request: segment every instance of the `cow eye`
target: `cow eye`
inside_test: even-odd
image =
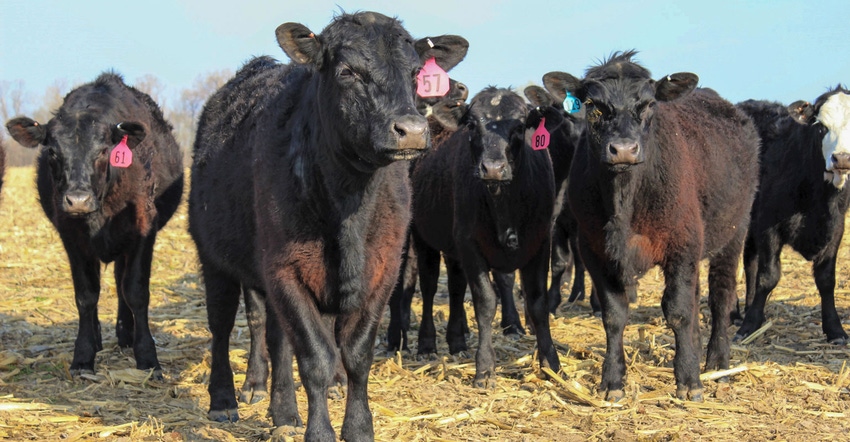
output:
[[[339,78],[346,81],[355,81],[360,80],[361,77],[348,66],[344,65],[339,69],[338,74]]]

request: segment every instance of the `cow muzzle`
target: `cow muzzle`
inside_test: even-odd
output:
[[[66,213],[73,216],[84,216],[96,211],[97,209],[97,201],[94,194],[92,192],[82,191],[70,191],[65,193],[62,202],[62,210]]]
[[[393,128],[397,142],[397,149],[400,151],[414,151],[426,149],[429,141],[429,134],[427,120],[421,117],[407,116],[394,121]]]
[[[622,140],[609,143],[606,152],[606,159],[609,165],[616,166],[625,166],[637,164],[641,162],[641,150],[640,146],[636,141],[628,140]]]

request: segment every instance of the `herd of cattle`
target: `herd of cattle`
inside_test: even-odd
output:
[[[467,326],[462,296],[469,285],[478,324],[475,386],[493,387],[496,361],[491,328],[499,300],[505,333],[524,333],[512,296],[515,270],[519,270],[527,326],[536,337],[540,365],[558,371],[560,362],[549,331],[549,316],[561,302],[560,281],[574,263],[576,278],[570,300],[584,297],[584,268],[593,281],[592,306],[600,312],[607,338],[600,390],[608,400],[622,399],[626,368],[622,337],[639,276],[660,265],[666,282],[660,306],[675,335],[674,373],[678,398],[700,401],[699,261],[709,259],[708,294],[712,321],[705,370],[729,368],[730,324],[741,321],[735,339],[747,336],[763,325],[765,300],[780,279],[780,251],[787,243],[811,262],[822,305],[822,326],[828,342],[844,345],[848,339],[834,304],[836,258],[850,197],[850,91],[839,85],[810,103],[782,104],[752,100],[733,105],[708,88],[697,88],[698,76],[680,72],[656,79],[627,52],[616,53],[578,78],[563,72],[546,73],[542,86],[525,89],[526,100],[510,90],[490,86],[470,99],[464,84],[451,80],[440,94],[423,95],[423,81],[445,82],[437,73],[420,71],[431,62],[447,72],[466,56],[467,40],[451,35],[414,40],[398,21],[374,12],[338,15],[319,35],[294,22],[277,28],[277,41],[292,62],[283,65],[266,56],[252,59],[209,99],[199,120],[189,194],[189,228],[201,261],[211,334],[210,420],[237,421],[237,397],[228,355],[229,337],[243,293],[252,341],[247,375],[239,399],[251,402],[266,397],[271,362],[270,414],[275,426],[303,425],[296,406],[292,361],[294,354],[308,399],[307,440],[334,439],[326,401],[334,380],[348,382],[347,402],[341,437],[349,441],[373,439],[372,417],[367,401],[367,384],[380,318],[389,303],[391,316],[387,340],[389,351],[407,348],[411,298],[418,278],[424,303],[418,353],[436,353],[432,308],[442,256],[448,275],[450,314],[446,339],[452,354],[466,349]],[[184,180],[179,148],[157,104],[114,74],[107,73],[71,92],[46,125],[22,116],[6,122],[9,133],[20,145],[39,149],[36,184],[44,212],[56,228],[68,255],[80,320],[71,373],[93,372],[102,341],[97,311],[101,262],[113,262],[119,302],[116,329],[119,346],[133,348],[137,367],[162,375],[148,323],[149,282],[155,237],[179,206]],[[737,268],[742,255],[746,279],[746,310],[742,318],[735,289]]]

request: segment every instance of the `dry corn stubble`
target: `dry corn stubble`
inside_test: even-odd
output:
[[[628,371],[625,398],[617,404],[606,404],[596,392],[605,350],[605,336],[599,319],[588,315],[588,304],[563,305],[552,321],[552,333],[561,357],[562,372],[548,381],[535,362],[533,335],[515,339],[496,334],[494,343],[498,357],[497,388],[491,392],[472,388],[476,330],[470,302],[466,306],[472,333],[469,355],[451,356],[443,339],[448,314],[446,297],[437,297],[438,358],[424,361],[408,354],[385,357],[384,343],[378,343],[369,388],[376,440],[444,441],[729,440],[850,440],[850,350],[827,344],[820,328],[819,298],[811,276],[811,266],[790,249],[783,252],[783,276],[765,311],[772,325],[751,343],[733,345],[731,383],[719,383],[706,379],[706,402],[694,403],[675,400],[672,366],[676,343],[664,322],[659,303],[664,279],[656,269],[640,280],[638,306],[633,306],[625,337]],[[114,333],[116,302],[111,266],[104,266],[99,310],[105,348],[97,356],[97,374],[71,380],[68,371],[78,323],[67,261],[58,237],[46,220],[36,199],[33,168],[7,169],[0,210],[0,360],[0,440],[213,440],[250,441],[267,439],[272,431],[265,400],[253,405],[240,405],[240,422],[220,425],[206,420],[209,342],[203,293],[194,246],[187,232],[185,203],[157,239],[151,285],[151,326],[166,379],[158,383],[135,369],[131,351],[118,349]],[[240,311],[232,338],[231,359],[238,389],[244,377],[249,336],[244,312]],[[845,325],[850,317],[850,253],[845,243],[840,249],[836,301]],[[345,400],[331,399],[330,415],[338,433],[342,423]],[[707,336],[709,314],[704,292],[700,303],[704,343]],[[303,429],[280,431],[282,439],[303,439]],[[306,395],[298,389],[299,409],[306,420]],[[409,339],[415,352],[418,315]],[[418,298],[413,302],[416,315],[422,310]],[[703,267],[701,287],[708,288]],[[743,297],[743,276],[737,290]],[[447,292],[442,278],[439,293]],[[386,319],[378,335],[385,335]]]

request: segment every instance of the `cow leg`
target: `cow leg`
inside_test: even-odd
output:
[[[579,253],[578,252],[578,243],[577,236],[574,232],[570,237],[569,241],[572,259],[573,261],[573,281],[570,294],[568,301],[571,302],[579,301],[584,299],[586,295],[585,274],[585,266]],[[596,304],[598,308],[598,298]]]
[[[529,327],[534,329],[537,341],[538,355],[541,367],[548,367],[556,373],[560,370],[560,366],[557,352],[554,347],[550,332],[549,321],[550,310],[547,301],[546,283],[547,269],[547,247],[541,247],[537,254],[520,270],[521,283],[526,295],[526,310],[531,323]]]
[[[440,252],[428,246],[422,240],[415,240],[414,246],[416,247],[419,272],[419,282],[423,305],[418,337],[418,355],[429,355],[436,354],[436,333],[433,316],[433,301],[437,290],[440,268]],[[415,234],[413,238],[418,238]]]
[[[574,261],[570,247],[569,241],[563,229],[557,223],[553,229],[551,253],[551,280],[548,292],[548,310],[554,315],[562,300],[561,289],[565,273],[567,279],[571,278],[573,271],[573,265]],[[580,299],[578,293],[572,293],[567,301],[572,302]]]
[[[391,295],[389,302],[390,319],[387,331],[387,353],[390,357],[400,350],[409,352],[408,339],[407,334],[410,328],[411,308],[412,301],[415,291],[416,279],[418,275],[417,259],[410,235],[408,235],[401,256],[401,264],[398,281]]]
[[[835,305],[834,293],[835,285],[836,254],[832,253],[821,261],[815,261],[813,264],[813,272],[816,284],[821,298],[822,320],[822,328],[827,337],[827,341],[832,344],[843,345],[847,344],[848,340],[848,336],[841,324]]]
[[[137,368],[141,370],[154,370],[154,378],[162,379],[162,370],[157,358],[155,344],[149,328],[148,310],[150,295],[149,287],[153,249],[156,237],[156,231],[152,230],[147,236],[140,238],[133,249],[121,258],[126,260],[126,267],[123,277],[115,283],[122,285],[124,300],[131,311],[134,319],[133,340],[133,349]]]
[[[489,268],[484,259],[478,252],[468,248],[462,252],[462,262],[464,271],[471,289],[476,320],[478,326],[479,340],[479,345],[476,355],[476,373],[474,379],[474,386],[478,388],[495,388],[495,352],[492,346],[492,322],[495,316],[496,296],[490,279]]]
[[[526,334],[521,322],[517,309],[513,293],[513,289],[515,281],[515,272],[511,272],[505,273],[496,271],[492,271],[492,276],[497,294],[501,304],[502,312],[502,317],[500,325],[504,334],[517,336]]]
[[[269,409],[269,413],[276,427],[285,426],[302,427],[303,423],[298,413],[292,365],[294,350],[291,340],[285,335],[282,327],[273,311],[266,304],[266,338],[271,364],[272,372],[271,395]]]
[[[371,296],[366,298],[362,309],[357,312],[341,316],[337,320],[341,322],[337,336],[342,361],[348,376],[348,391],[345,414],[340,438],[347,441],[374,441],[374,432],[371,412],[368,405],[368,397],[367,390],[369,374],[373,360],[373,345],[379,322],[375,318],[380,318],[380,313],[383,308],[383,303],[380,296]]]
[[[209,419],[220,422],[230,421],[234,422],[239,419],[232,371],[229,358],[229,340],[234,324],[239,302],[240,286],[239,282],[214,269],[209,265],[203,264],[202,269],[206,292],[207,314],[210,331],[212,335],[211,350],[211,369],[208,390],[210,397],[210,409],[208,415]]]
[[[759,242],[758,261],[758,268],[755,291],[752,301],[746,310],[743,322],[733,339],[736,341],[745,338],[760,328],[765,320],[764,310],[767,299],[769,295],[779,282],[781,275],[780,247],[778,240],[764,240]]]
[[[447,272],[448,287],[449,295],[449,316],[446,333],[446,339],[449,349],[450,354],[455,354],[468,350],[466,339],[469,331],[464,303],[464,299],[467,286],[466,278],[460,265],[455,259],[445,257],[445,261]]]
[[[122,283],[126,270],[127,265],[125,257],[120,257],[114,261],[114,278],[116,282],[116,287],[118,306],[116,325],[116,335],[119,347],[124,348],[129,348],[133,346],[134,342],[134,337],[135,321],[131,310],[125,299],[124,284]]]
[[[735,237],[722,251],[711,258],[708,277],[709,287],[709,304],[712,316],[711,321],[711,333],[708,344],[705,371],[729,368],[730,354],[730,340],[728,330],[731,324],[732,312],[737,309],[736,281],[739,259],[743,245],[743,232]],[[697,292],[697,303],[700,295]]]
[[[269,354],[266,342],[266,317],[265,294],[256,290],[243,286],[242,290],[244,297],[247,320],[251,340],[246,375],[239,397],[240,402],[254,404],[269,396],[266,386],[269,374]]]
[[[699,375],[700,353],[696,347],[698,323],[698,310],[696,289],[698,278],[698,258],[687,256],[672,256],[667,259],[671,263],[664,269],[666,285],[662,298],[661,305],[667,322],[675,336],[676,350],[673,363],[677,389],[677,397],[682,400],[689,399],[696,401],[702,401],[703,390]]]
[[[758,268],[759,263],[755,240],[752,235],[748,235],[745,241],[743,256],[743,262],[745,277],[745,311],[749,308],[755,296],[757,282]],[[733,314],[735,323],[740,326],[744,320],[738,308]]]
[[[267,303],[280,327],[276,334],[282,333],[293,347],[301,380],[307,396],[308,410],[305,440],[334,440],[335,436],[330,420],[327,399],[339,361],[333,323],[319,311],[312,294],[294,277],[288,277],[279,270],[265,276],[268,297]],[[273,363],[272,419],[276,426],[293,425],[289,401],[289,397],[278,396],[279,382],[285,382],[284,375],[286,368],[277,362],[284,357],[281,352],[283,339],[274,337],[274,347],[269,349]],[[374,314],[376,322],[382,312],[364,311],[369,306],[365,303],[351,311],[363,311],[363,315]],[[342,302],[355,300],[356,293],[339,296]],[[349,396],[351,392],[352,373],[349,373]],[[272,342],[272,333],[267,329],[267,338]],[[390,285],[383,301],[388,301]],[[376,329],[371,331],[371,339],[375,337]],[[263,263],[266,269],[272,267]]]
[[[70,368],[71,375],[75,376],[86,373],[94,373],[95,357],[97,352],[102,350],[102,339],[97,307],[100,288],[100,262],[91,249],[87,241],[80,240],[73,234],[64,234],[60,232],[69,260],[79,318],[78,334],[75,342],[73,359]]]

